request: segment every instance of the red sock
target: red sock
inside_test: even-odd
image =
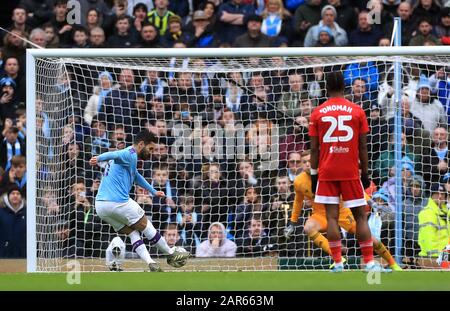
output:
[[[333,259],[336,264],[341,263],[342,259],[341,240],[333,241],[329,240],[329,246],[331,253]]]
[[[369,262],[374,260],[373,251],[373,242],[372,240],[369,240],[365,241],[360,241],[359,243],[361,251],[363,258],[365,264],[369,263]]]

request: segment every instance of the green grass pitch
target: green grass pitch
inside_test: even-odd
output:
[[[278,272],[175,272],[153,273],[144,272],[94,273],[81,273],[81,284],[69,285],[66,281],[67,275],[63,273],[30,274],[22,273],[10,273],[0,274],[0,290],[121,290],[148,290],[199,291],[218,290],[223,291],[232,290],[236,291],[245,290],[268,290],[283,291],[294,290],[298,291],[313,290],[317,291],[328,290],[450,290],[450,271],[445,272],[417,271],[407,271],[387,274],[383,273],[380,277],[380,284],[369,285],[367,281],[367,274],[359,271],[349,271],[338,274],[326,272],[282,271]]]

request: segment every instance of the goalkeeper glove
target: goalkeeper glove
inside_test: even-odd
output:
[[[293,233],[294,233],[295,229],[294,224],[290,221],[289,221],[287,226],[285,227],[284,231],[284,235],[287,240],[289,240]]]
[[[382,213],[389,214],[393,213],[392,209],[387,205],[382,205],[384,204],[379,205],[372,199],[368,199],[367,202],[370,207],[371,207],[374,212],[378,212]]]
[[[361,182],[365,190],[366,189],[370,186],[371,183],[369,178],[366,174],[362,174],[364,175],[361,175]]]
[[[311,169],[311,190],[314,195],[315,195],[317,186],[318,178],[318,174],[317,170],[313,169]]]

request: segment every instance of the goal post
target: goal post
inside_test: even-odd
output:
[[[30,200],[27,205],[27,272],[37,272],[37,256],[36,223],[36,152],[31,152],[36,150],[36,111],[34,103],[36,96],[36,89],[35,85],[36,79],[36,73],[35,60],[33,55],[31,52],[27,52],[26,58],[27,64],[27,74],[26,78],[27,84],[27,92],[26,96],[28,105],[27,104],[26,116],[28,121],[27,132],[27,143],[26,147],[27,151],[31,151],[27,155],[27,174],[29,177],[27,181],[27,198]]]
[[[373,190],[395,215],[383,215],[382,240],[396,258],[413,258],[406,265],[417,268],[423,260],[436,269],[434,255],[421,256],[417,241],[417,219],[419,210],[414,193],[407,192],[403,201],[398,196],[399,185],[407,187],[419,181],[423,184],[422,205],[428,197],[431,184],[441,180],[445,173],[420,163],[423,157],[431,157],[432,130],[438,126],[448,127],[447,107],[441,103],[444,115],[437,116],[434,127],[430,120],[423,120],[414,103],[419,87],[427,80],[434,99],[440,100],[438,69],[449,79],[450,47],[387,47],[172,49],[27,49],[27,271],[64,271],[66,261],[73,258],[83,260],[85,271],[104,270],[104,250],[115,235],[106,223],[100,221],[93,206],[96,183],[102,170],[88,167],[88,156],[117,148],[121,141],[115,136],[123,129],[125,136],[123,143],[128,146],[130,138],[137,128],[151,128],[161,140],[158,157],[142,164],[141,173],[150,182],[158,184],[158,178],[166,178],[161,188],[171,199],[171,203],[142,201],[147,215],[163,233],[169,222],[178,224],[180,239],[186,247],[198,250],[200,243],[209,239],[209,226],[217,220],[225,226],[225,236],[237,246],[233,258],[213,260],[194,258],[191,270],[327,269],[330,259],[302,230],[312,211],[306,201],[294,237],[289,242],[283,238],[283,230],[292,212],[294,169],[289,166],[288,157],[307,149],[309,141],[301,123],[308,120],[310,109],[326,100],[323,75],[333,70],[342,70],[346,79],[346,96],[357,99],[373,120],[372,110],[381,110],[380,124],[374,122],[378,132],[371,139],[369,164],[376,186]],[[402,95],[408,102],[424,128],[410,131],[392,131],[389,122],[393,116],[402,116]],[[351,234],[343,232],[349,257],[359,257],[357,242]],[[187,229],[185,207],[190,202],[199,221]],[[180,160],[172,151],[179,147],[188,147],[192,158]],[[405,158],[400,147],[404,135],[407,142],[412,159]],[[262,247],[248,244],[250,234],[257,234]],[[100,77],[103,72],[111,84],[108,89],[101,87]],[[151,72],[156,74],[154,88],[145,88]],[[411,171],[409,178],[393,171],[391,166]],[[252,230],[251,222],[256,214],[262,228]],[[85,118],[88,104],[94,106],[89,121]],[[225,111],[232,111],[232,121],[222,119]],[[126,259],[134,264],[135,256],[128,250]],[[412,212],[402,211],[407,198]],[[256,199],[250,203],[250,188],[254,188]],[[129,69],[132,80],[120,76]],[[79,189],[73,187],[80,179],[85,184]],[[143,100],[143,108],[137,108],[138,97]],[[85,202],[83,210],[71,208]],[[391,146],[396,150],[392,160],[389,151]],[[134,189],[133,197],[139,197],[139,189]],[[355,93],[358,87],[364,89],[360,95]],[[361,80],[362,86],[355,85],[355,80]],[[179,77],[188,72],[184,82]],[[293,84],[302,85],[297,92]]]

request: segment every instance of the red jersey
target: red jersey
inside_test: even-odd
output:
[[[364,111],[357,105],[343,98],[331,98],[317,108],[312,112],[310,120],[309,133],[310,136],[318,136],[319,140],[319,173],[318,178],[322,181],[334,181],[355,180],[360,178],[359,169],[359,135],[369,133],[368,123]]]

